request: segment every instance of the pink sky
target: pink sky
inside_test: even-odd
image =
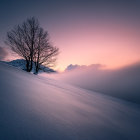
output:
[[[52,29],[52,33],[50,32],[51,39],[54,45],[58,46],[60,49],[60,55],[59,55],[56,68],[60,70],[63,70],[70,64],[88,65],[93,64],[99,63],[100,64],[106,65],[107,68],[116,68],[140,61],[140,29],[133,25],[122,21],[116,23],[116,21],[91,22],[83,21],[74,21],[72,25],[66,23],[61,25],[60,24],[58,29]]]
[[[1,7],[1,20],[2,18],[0,29],[0,45],[5,48],[4,40],[5,42],[6,32],[12,29],[16,25],[20,23],[30,16],[34,16],[38,18],[41,26],[42,27],[49,32],[52,43],[56,46],[60,48],[60,55],[59,53],[56,69],[63,70],[70,64],[86,65],[95,64],[99,64],[106,65],[106,68],[118,68],[135,62],[140,61],[140,9],[139,7],[140,3],[138,0],[130,1],[125,1],[121,0],[111,1],[77,0],[66,0],[60,1],[56,0],[52,1],[38,1],[34,2],[33,0],[27,1],[24,0],[23,2],[12,1],[9,5],[4,1]],[[7,11],[4,9],[10,9],[10,13]],[[11,55],[9,58],[12,59]]]
[[[53,44],[54,45],[60,48],[60,55],[59,53],[57,64],[55,69],[62,71],[70,64],[86,65],[95,64],[101,64],[106,66],[106,68],[110,68],[112,69],[121,67],[140,61],[140,30],[139,25],[138,25],[134,22],[129,23],[127,20],[108,18],[110,19],[99,19],[96,21],[88,19],[86,20],[81,18],[79,19],[73,18],[73,21],[66,20],[69,18],[64,18],[61,22],[56,25],[50,27],[46,24],[45,25],[45,20],[43,26],[45,30],[49,27],[48,31],[50,35],[50,38]],[[12,55],[7,59],[13,59]]]

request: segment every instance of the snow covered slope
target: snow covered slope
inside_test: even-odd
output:
[[[140,139],[139,130],[140,132],[140,106],[136,104],[131,103],[111,97],[107,96],[97,93],[71,86],[52,79],[47,79],[27,73],[24,71],[15,68],[6,64],[0,63],[0,140],[132,140],[136,140]]]
[[[9,62],[3,61],[0,62],[5,63],[7,64],[15,67],[23,70],[26,70],[26,61],[23,59],[15,59],[17,60],[13,60]],[[44,73],[48,73],[57,72],[52,69],[48,67],[46,67],[43,65],[41,65],[40,68],[39,73],[46,72]],[[34,74],[35,70],[35,65],[33,62],[33,67],[32,71]]]

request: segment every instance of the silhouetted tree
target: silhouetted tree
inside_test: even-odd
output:
[[[58,55],[59,48],[53,47],[49,42],[49,40],[48,33],[41,28],[37,19],[33,17],[31,17],[25,21],[20,25],[15,26],[11,31],[7,32],[7,38],[6,42],[11,48],[11,49],[26,60],[26,69],[29,73],[31,71],[33,67],[33,63],[35,63],[36,71],[37,74],[40,67],[41,64],[45,64],[48,66],[52,66],[56,60],[56,55]]]
[[[54,66],[56,59],[57,54],[58,56],[59,49],[57,47],[53,47],[50,43],[49,41],[49,37],[48,33],[41,28],[40,28],[38,33],[38,37],[37,44],[35,50],[34,62],[35,62],[36,69],[35,73],[39,73],[38,72],[40,68],[40,65],[44,64],[45,66],[52,67]]]

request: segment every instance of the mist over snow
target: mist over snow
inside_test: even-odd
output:
[[[136,103],[140,103],[140,62],[132,65],[127,66],[116,70],[107,70],[103,69],[102,70],[103,66],[99,64],[91,65],[88,66],[70,65],[66,68],[65,72],[59,74],[51,75],[51,77],[55,78],[79,87],[94,91],[96,91],[109,95],[123,99],[131,101]]]
[[[140,140],[140,0],[0,0],[0,92],[0,140]],[[106,69],[110,67],[115,69]]]
[[[44,77],[36,76],[16,68],[0,62],[0,140],[63,140],[106,140],[136,140],[140,139],[139,131],[140,129],[140,106],[136,104],[115,98],[111,97],[98,93],[87,90],[69,85],[59,81]]]

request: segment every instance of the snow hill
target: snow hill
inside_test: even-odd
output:
[[[26,68],[26,61],[23,59],[17,59],[9,62],[3,61],[2,62],[10,65],[20,69],[25,70]],[[42,72],[50,73],[53,72],[57,72],[52,69],[47,67],[46,68],[43,64],[42,66],[41,64],[39,72],[41,73]],[[35,72],[35,65],[33,62],[33,68],[32,72]]]
[[[136,104],[128,102],[98,93],[71,86],[61,82],[51,79],[44,78],[40,76],[36,76],[16,68],[0,62],[0,140],[139,140],[140,138],[139,132],[140,128],[140,106]]]

